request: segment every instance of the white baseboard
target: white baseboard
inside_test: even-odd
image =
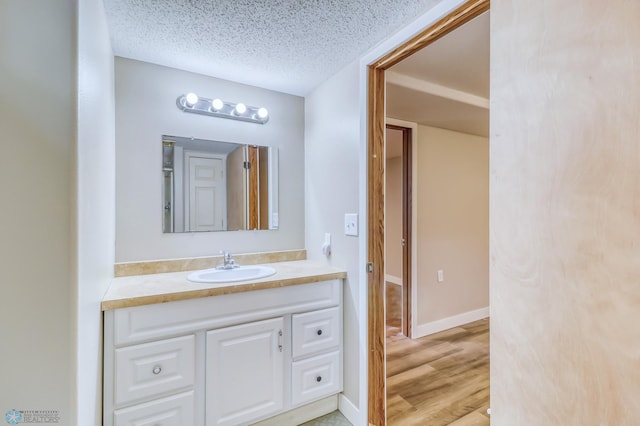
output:
[[[402,285],[403,284],[402,279],[403,278],[391,275],[385,275],[385,281],[390,283],[398,285]]]
[[[417,338],[432,334],[482,319],[489,317],[490,313],[489,307],[485,307],[480,309],[463,313],[438,320],[423,324],[420,324],[414,327],[412,331],[412,338]]]
[[[339,394],[338,405],[339,410],[349,422],[353,425],[357,425],[361,424],[360,417],[360,412],[358,408],[343,394]]]

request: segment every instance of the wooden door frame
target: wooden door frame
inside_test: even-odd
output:
[[[403,241],[402,252],[402,291],[401,306],[402,322],[401,331],[404,336],[411,337],[412,321],[411,301],[412,292],[412,172],[413,142],[412,144],[413,128],[395,124],[384,123],[386,129],[398,130],[402,132],[402,237]]]
[[[385,316],[384,305],[384,170],[385,112],[385,73],[387,69],[490,9],[490,0],[468,0],[420,33],[401,44],[391,51],[368,65],[367,100],[367,244],[368,261],[372,266],[368,275],[368,417],[369,424],[377,426],[386,426]]]

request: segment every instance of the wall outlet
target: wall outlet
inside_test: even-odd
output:
[[[345,214],[344,227],[344,231],[345,235],[352,236],[358,236],[358,214]]]
[[[438,270],[437,273],[437,282],[440,283],[444,282],[444,274],[443,270]]]

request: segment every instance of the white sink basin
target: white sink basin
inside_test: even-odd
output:
[[[188,280],[193,282],[208,283],[236,282],[239,281],[252,280],[267,277],[276,273],[275,269],[271,267],[262,265],[247,265],[232,269],[219,269],[215,268],[197,271],[193,272],[187,276]]]

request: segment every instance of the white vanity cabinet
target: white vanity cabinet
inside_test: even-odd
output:
[[[222,426],[247,425],[341,392],[342,388],[342,279],[325,281],[186,300],[117,309],[105,311],[104,356],[104,425],[131,426],[191,426]]]

